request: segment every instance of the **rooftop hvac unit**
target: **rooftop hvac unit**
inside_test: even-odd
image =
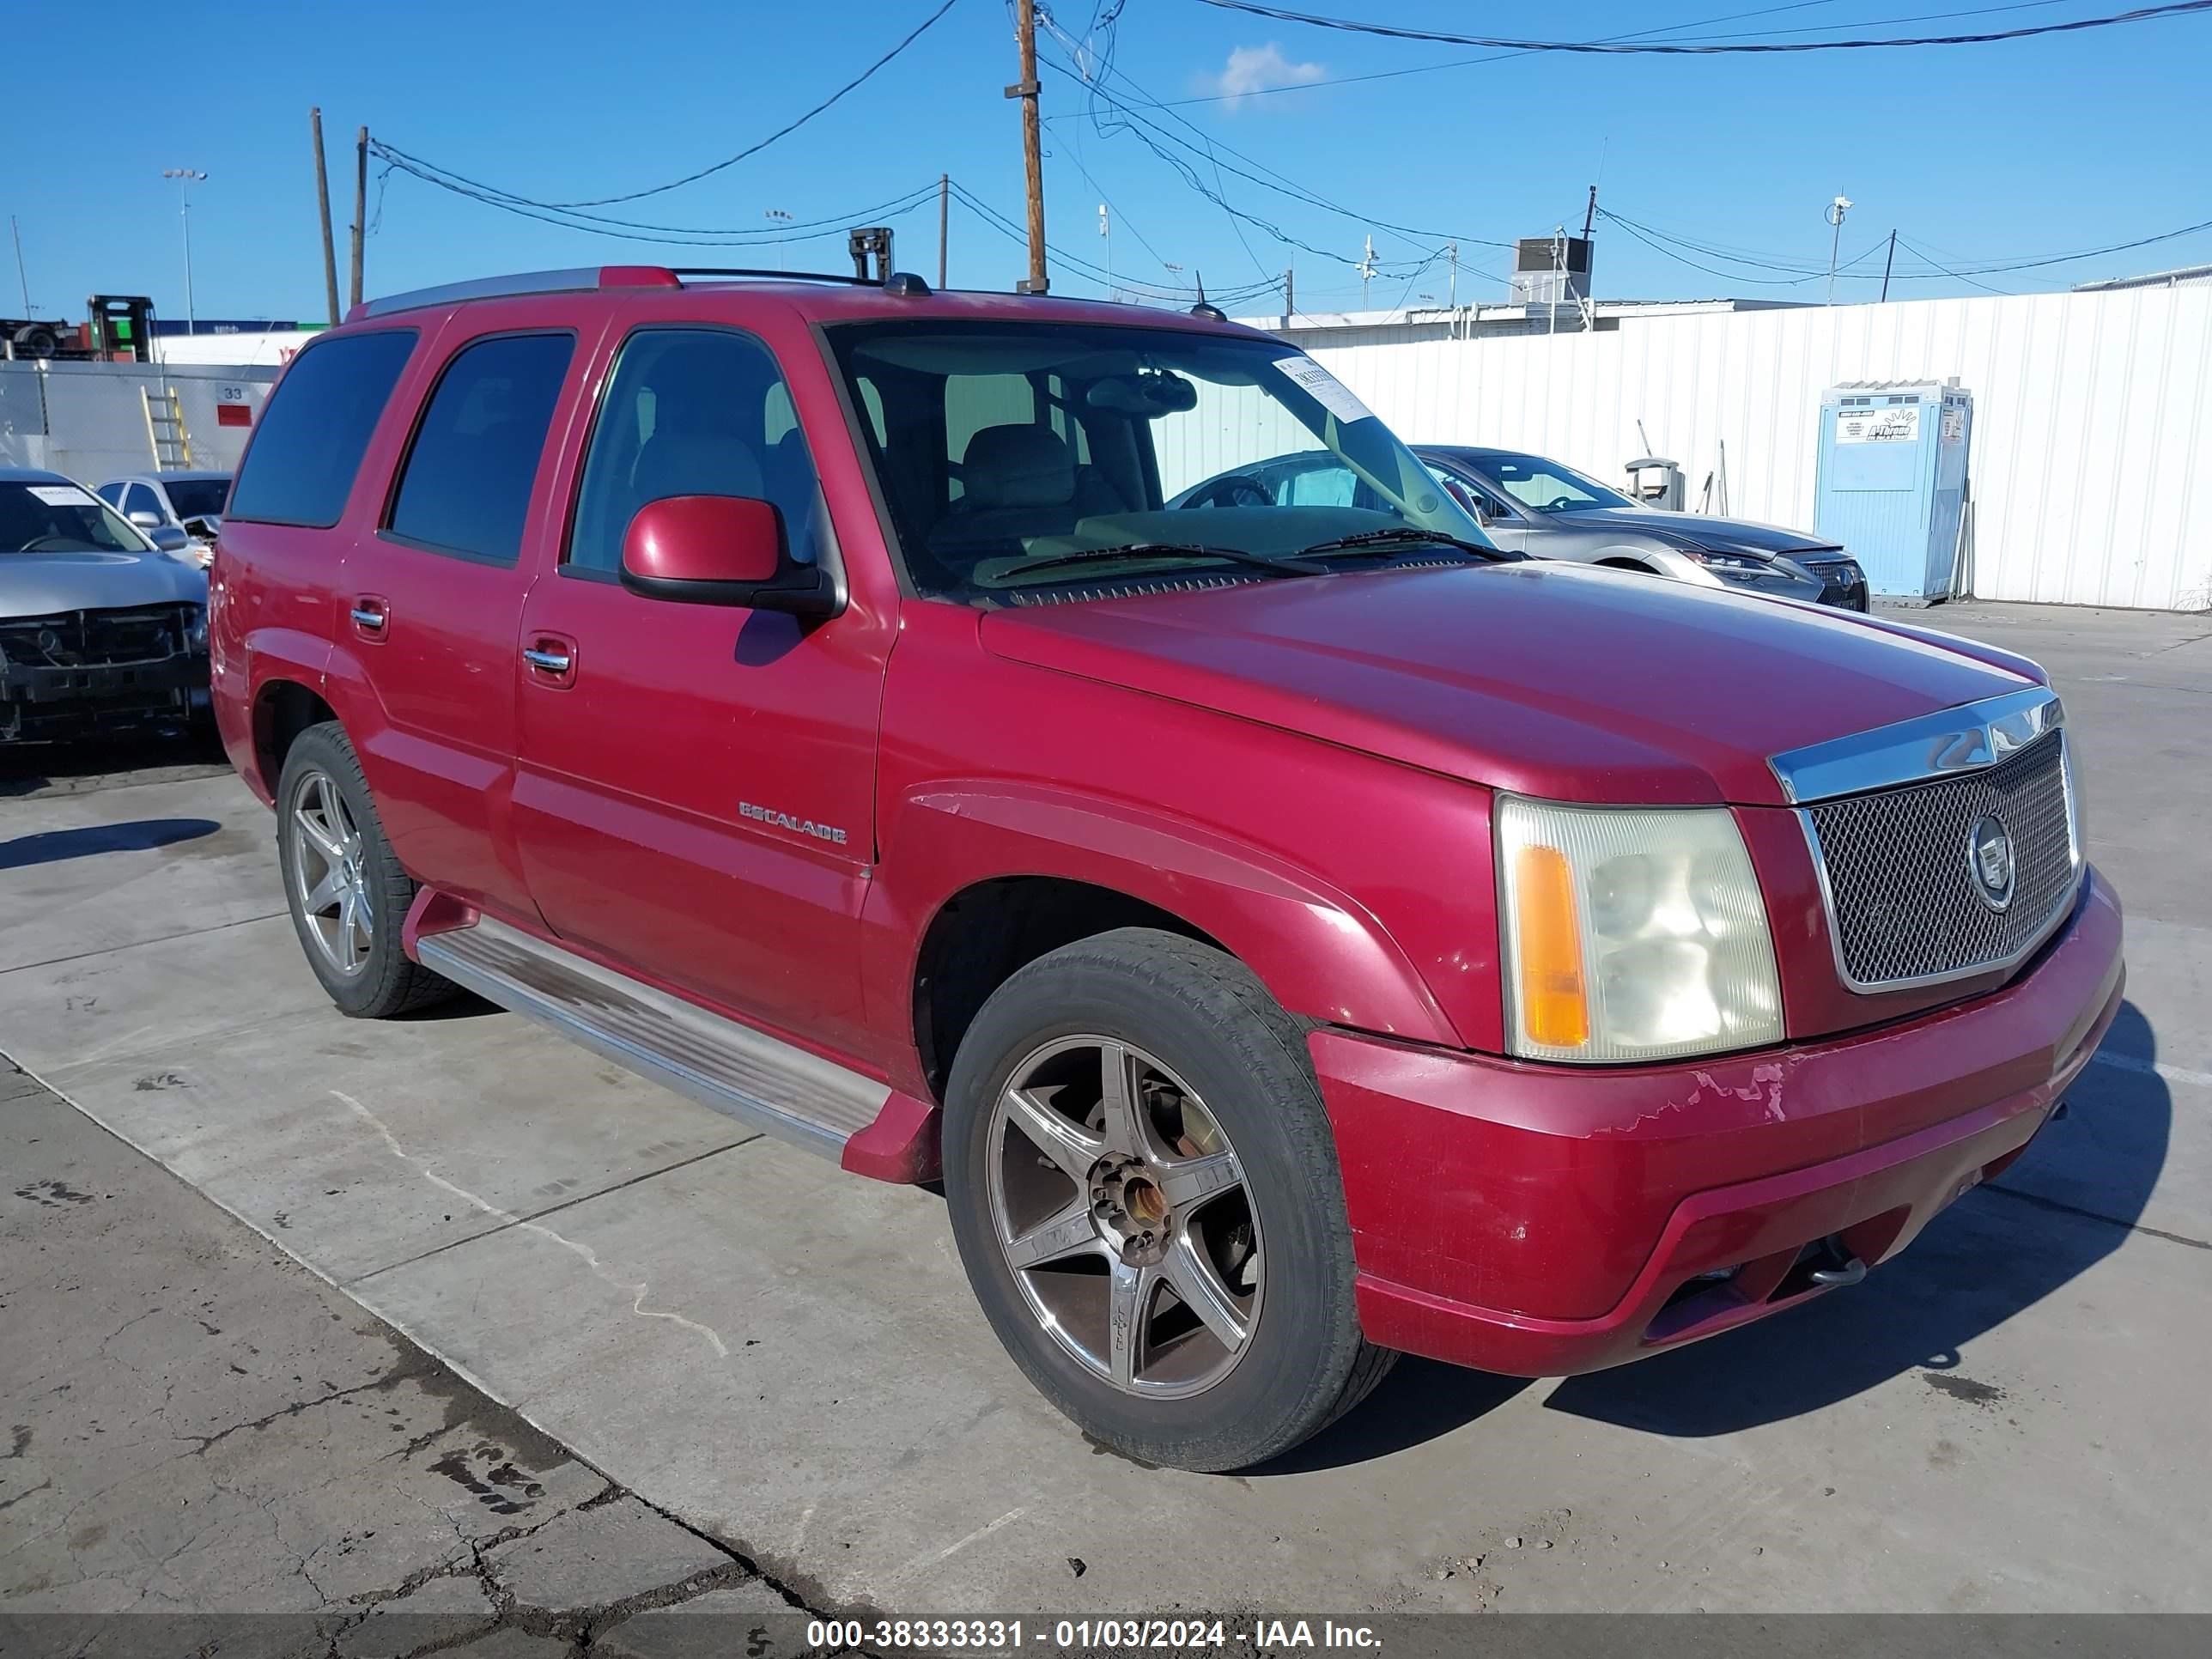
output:
[[[1577,305],[1590,296],[1591,242],[1587,239],[1559,236],[1522,239],[1516,243],[1513,270],[1510,279],[1510,303],[1523,305]]]

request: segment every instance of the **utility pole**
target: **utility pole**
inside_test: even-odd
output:
[[[1456,275],[1458,256],[1456,239],[1447,243],[1449,259],[1449,272],[1447,301],[1450,320],[1449,325],[1451,337],[1456,338],[1457,333]]]
[[[1285,268],[1283,282],[1284,316],[1285,327],[1291,326],[1295,319],[1294,289],[1294,268]]]
[[[188,335],[196,333],[196,315],[194,301],[189,210],[191,185],[195,182],[204,182],[209,176],[205,172],[189,168],[164,168],[162,177],[179,180],[182,187],[182,216]]]
[[[1839,193],[1833,199],[1824,216],[1832,227],[1831,263],[1829,266],[1826,303],[1832,307],[1835,301],[1835,287],[1838,254],[1839,250],[1840,231],[1848,210],[1854,205],[1848,198]]]
[[[1366,310],[1370,287],[1375,272],[1375,262],[1371,234],[1368,234],[1364,240],[1363,258],[1358,267],[1362,281],[1362,309]]]
[[[1103,266],[1107,277],[1108,298],[1110,301],[1115,296],[1112,275],[1110,233],[1110,216],[1108,204],[1103,202],[1098,206],[1098,230],[1103,240],[1104,251]]]
[[[27,320],[31,318],[33,310],[27,284],[27,278],[22,252],[19,225],[15,216],[10,215],[11,233],[21,290],[23,314]]]
[[[1584,223],[1582,233],[1583,239],[1588,240],[1592,233],[1597,198],[1597,185],[1594,183],[1589,185]]]
[[[351,230],[350,269],[349,307],[358,306],[362,301],[366,183],[368,137],[368,130],[364,125],[358,129],[356,148],[356,169],[354,216]]]
[[[1036,33],[1035,0],[1016,0],[1016,16],[1020,80],[1006,88],[1005,96],[1022,100],[1022,127],[1026,195],[1029,273],[1018,286],[1017,292],[1041,295],[1049,291],[1046,264]]]
[[[947,285],[947,269],[949,222],[949,173],[941,173],[939,197],[939,288],[941,292]]]
[[[1888,249],[1886,263],[1881,299],[1882,302],[1886,302],[1890,282],[1897,237],[1897,232],[1893,228],[1888,238]]]
[[[341,319],[325,152],[319,106],[311,107],[311,125],[329,321],[334,327]]]

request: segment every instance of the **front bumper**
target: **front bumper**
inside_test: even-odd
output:
[[[2000,991],[1886,1028],[1764,1053],[1649,1068],[1577,1069],[1451,1053],[1324,1030],[1309,1039],[1337,1140],[1358,1264],[1357,1302],[1364,1331],[1380,1345],[1509,1375],[1563,1376],[1601,1369],[1743,1324],[1824,1291],[1810,1271],[1854,1257],[1871,1265],[1896,1254],[1943,1207],[2019,1156],[2090,1057],[2119,1007],[2124,985],[2119,903],[2092,871],[2069,921],[2021,975]]]
[[[204,652],[181,652],[167,658],[136,663],[61,666],[10,664],[0,666],[0,742],[46,740],[116,725],[188,717],[197,703],[204,703],[209,685],[209,661]]]

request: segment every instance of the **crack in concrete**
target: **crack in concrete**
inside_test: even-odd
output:
[[[2051,1212],[2064,1214],[2170,1242],[2191,1249],[2212,1251],[2212,1242],[2131,1221],[1996,1182],[1986,1183],[1984,1189]]]
[[[666,1321],[698,1334],[706,1340],[718,1358],[726,1358],[730,1349],[722,1336],[710,1327],[673,1310],[647,1308],[644,1304],[649,1291],[649,1280],[628,1281],[605,1265],[591,1246],[569,1238],[540,1223],[511,1212],[437,1173],[422,1158],[408,1152],[386,1125],[360,1101],[339,1090],[327,1091],[370,1126],[382,1138],[392,1155],[412,1167],[435,1187],[511,1227],[544,1237],[578,1256],[596,1277],[619,1290],[632,1293],[631,1313],[639,1317]]]
[[[520,1226],[542,1221],[545,1218],[692,1165],[763,1139],[761,1133],[753,1133],[590,1192],[581,1194],[534,1212],[520,1214],[483,1231],[443,1243],[408,1257],[379,1266],[347,1281],[349,1286],[362,1284],[382,1274],[408,1267]]]

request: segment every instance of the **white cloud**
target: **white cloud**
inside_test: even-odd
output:
[[[1293,62],[1286,58],[1277,44],[1271,41],[1263,46],[1237,47],[1231,52],[1221,73],[1204,78],[1208,91],[1230,100],[1231,107],[1252,94],[1317,82],[1326,75],[1325,66],[1315,62]]]

